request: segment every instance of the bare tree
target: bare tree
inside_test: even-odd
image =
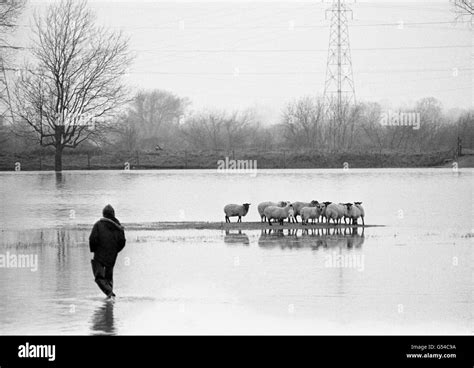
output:
[[[6,69],[10,67],[10,59],[17,46],[9,44],[8,39],[17,27],[16,21],[24,8],[25,0],[9,0],[9,1],[0,1],[0,68],[2,68],[1,73]],[[5,81],[0,81],[0,127],[5,123],[7,115],[11,118],[11,103],[8,89],[6,83],[4,86]],[[3,80],[4,75],[0,76]]]
[[[209,149],[213,148],[217,149],[216,142],[212,142],[212,137],[218,135],[220,128],[217,124],[212,127],[209,127],[210,123],[207,115],[203,113],[193,115],[186,121],[184,125],[180,127],[180,134],[188,145],[193,148],[200,149]]]
[[[382,152],[384,145],[383,132],[383,128],[380,123],[381,110],[381,106],[377,103],[365,103],[360,105],[361,111],[361,119],[360,130],[363,134],[360,135],[358,142],[360,147],[365,148],[377,149],[380,152]]]
[[[254,112],[251,110],[247,110],[242,112],[234,111],[230,115],[225,117],[223,122],[224,138],[226,147],[229,152],[234,149],[245,146],[248,141],[249,135],[247,134],[251,125],[254,125],[255,119]]]
[[[195,148],[217,150],[225,149],[229,152],[237,148],[248,147],[250,142],[253,140],[251,135],[256,132],[256,119],[252,110],[246,110],[246,111],[227,113],[223,111],[202,111],[191,116],[187,119],[186,123],[181,126],[181,135],[188,145]]]
[[[18,79],[13,99],[15,114],[20,125],[26,126],[33,130],[40,145],[55,147],[55,171],[62,171],[62,153],[65,148],[75,148],[86,140],[98,141],[104,135],[116,113],[126,100],[127,90],[121,81],[132,59],[128,50],[128,41],[121,33],[111,32],[103,27],[95,25],[95,15],[88,9],[86,1],[65,0],[50,5],[43,17],[35,16],[34,41],[32,51],[36,64],[28,66]]]
[[[150,146],[150,142],[153,147],[157,144],[158,140],[167,141],[171,140],[175,134],[181,117],[183,117],[191,101],[186,98],[179,97],[170,92],[162,90],[154,90],[152,91],[140,91],[134,98],[127,112],[126,120],[130,126],[128,129],[133,125],[137,132],[143,147]]]
[[[420,128],[413,131],[413,136],[416,140],[418,149],[420,152],[427,151],[434,148],[437,149],[434,144],[436,135],[439,133],[440,127],[445,120],[443,114],[442,103],[434,97],[428,97],[418,100],[415,107],[416,111],[420,113]]]
[[[474,17],[474,4],[472,0],[451,0],[451,1],[453,5],[453,9],[456,15],[456,20],[462,20],[466,18],[469,18],[472,26],[473,15]]]
[[[17,24],[15,23],[24,8],[25,4],[25,0],[10,0],[6,1],[0,1],[0,27],[1,41],[5,41],[3,35],[7,33],[12,29],[16,28]]]
[[[355,122],[361,112],[361,107],[353,104],[347,98],[343,98],[339,107],[338,102],[335,98],[326,106],[325,135],[325,139],[330,150],[334,151],[347,150],[353,143],[352,139],[355,129]]]
[[[223,137],[222,139],[223,134],[222,132],[225,119],[225,114],[217,112],[209,112],[204,118],[204,126],[203,124],[204,129],[207,134],[208,140],[212,149],[217,150],[223,148]]]
[[[322,148],[323,140],[323,131],[324,107],[322,99],[318,99],[308,96],[292,102],[288,104],[283,112],[283,125],[285,126],[287,142],[294,149],[302,148],[313,149],[318,149]]]
[[[130,122],[128,115],[122,114],[118,120],[118,123],[116,127],[116,133],[118,133],[119,138],[117,144],[120,148],[130,152],[136,150],[139,146],[139,134],[138,130],[137,125]]]
[[[452,0],[453,4],[456,9],[466,14],[473,15],[474,13],[474,5],[472,1],[473,0]]]

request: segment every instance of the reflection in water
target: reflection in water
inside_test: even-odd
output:
[[[62,172],[57,172],[55,173],[56,185],[56,189],[62,189],[64,187],[65,181],[65,177]]]
[[[249,245],[250,243],[249,238],[244,232],[243,234],[241,230],[239,230],[235,233],[230,231],[231,230],[226,230],[226,234],[224,238],[224,242],[228,244],[238,244]]]
[[[93,281],[88,243],[89,230],[75,230],[71,227],[58,229],[4,231],[0,233],[1,253],[38,255],[38,271],[0,268],[0,334],[100,334],[105,335],[155,333],[185,333],[199,334],[209,333],[220,320],[232,316],[232,325],[221,324],[217,333],[234,333],[238,324],[241,333],[334,333],[348,330],[363,334],[368,332],[413,333],[469,333],[467,327],[471,312],[472,273],[468,262],[460,262],[455,272],[445,264],[452,258],[452,243],[456,244],[458,255],[470,255],[470,238],[450,235],[425,235],[427,230],[395,235],[391,228],[370,228],[366,238],[361,229],[309,229],[265,231],[253,230],[222,232],[215,230],[204,232],[200,229],[168,232],[160,231],[129,231],[129,243],[116,265],[121,295],[136,295],[132,297],[119,297],[115,305],[105,302]],[[409,302],[412,309],[424,310],[423,314],[406,313],[399,318],[393,317],[394,305]],[[288,306],[297,302],[295,318],[288,318]],[[238,266],[231,259],[238,255],[244,257]],[[76,313],[71,313],[71,305],[82,305]],[[139,244],[134,240],[145,235],[148,240]],[[132,259],[135,266],[126,266],[125,257]],[[411,247],[397,247],[401,243],[410,243]],[[254,316],[247,311],[259,311]],[[236,299],[240,303],[235,310]],[[276,330],[268,330],[271,324]]]
[[[114,302],[106,300],[105,302],[96,309],[92,318],[91,330],[92,334],[105,334],[112,335],[116,333],[116,330],[114,324]]]
[[[57,232],[57,245],[58,251],[57,255],[58,261],[58,266],[62,268],[67,264],[67,239],[69,234],[70,233],[66,234],[66,230],[62,229],[58,229]]]
[[[311,229],[288,229],[285,236],[285,229],[269,229],[262,230],[258,241],[259,247],[273,248],[278,247],[282,249],[289,248],[299,248],[310,247],[311,249],[339,247],[342,248],[360,248],[364,242],[364,228],[362,228],[362,233],[358,234],[358,228],[345,228],[344,230],[341,228],[313,228]]]
[[[37,247],[52,247],[64,250],[64,248],[71,247],[84,246],[88,245],[89,230],[77,230],[65,228],[52,229],[44,229],[25,231],[2,231],[2,245],[6,247],[22,248]]]

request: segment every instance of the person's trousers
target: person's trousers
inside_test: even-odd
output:
[[[103,265],[99,262],[93,259],[91,261],[93,274],[95,278],[95,281],[101,290],[109,297],[113,292],[113,267],[107,267]]]

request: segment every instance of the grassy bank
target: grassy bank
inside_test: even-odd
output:
[[[123,169],[128,162],[130,169],[216,169],[218,160],[225,160],[226,156],[230,160],[249,160],[260,169],[283,168],[342,168],[346,162],[349,168],[392,168],[415,167],[432,167],[449,166],[453,158],[453,151],[430,152],[421,154],[385,153],[374,153],[366,152],[362,153],[298,152],[280,151],[262,152],[182,151],[134,152],[100,153],[96,154],[70,151],[63,154],[63,170],[74,170]],[[0,171],[14,171],[16,163],[20,164],[21,170],[54,170],[54,155],[50,152],[39,154],[0,154]],[[467,163],[472,165],[472,160],[466,160]]]

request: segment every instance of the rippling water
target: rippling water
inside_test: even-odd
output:
[[[473,170],[404,169],[400,170],[261,170],[257,176],[222,174],[211,171],[193,171],[67,172],[62,174],[25,172],[0,174],[1,257],[26,255],[31,262],[30,268],[0,267],[0,334],[150,334],[173,333],[367,333],[466,334],[472,332],[472,200]],[[259,220],[255,205],[264,200],[307,200],[364,201],[367,224],[384,224],[384,228],[366,228],[364,232],[332,231],[284,232],[187,230],[171,231],[127,231],[127,246],[119,256],[114,277],[118,297],[115,303],[106,302],[93,282],[89,261],[88,232],[73,229],[75,224],[91,224],[98,219],[105,203],[113,204],[121,222],[166,221],[223,221],[222,206],[227,203],[253,203],[245,221]]]

